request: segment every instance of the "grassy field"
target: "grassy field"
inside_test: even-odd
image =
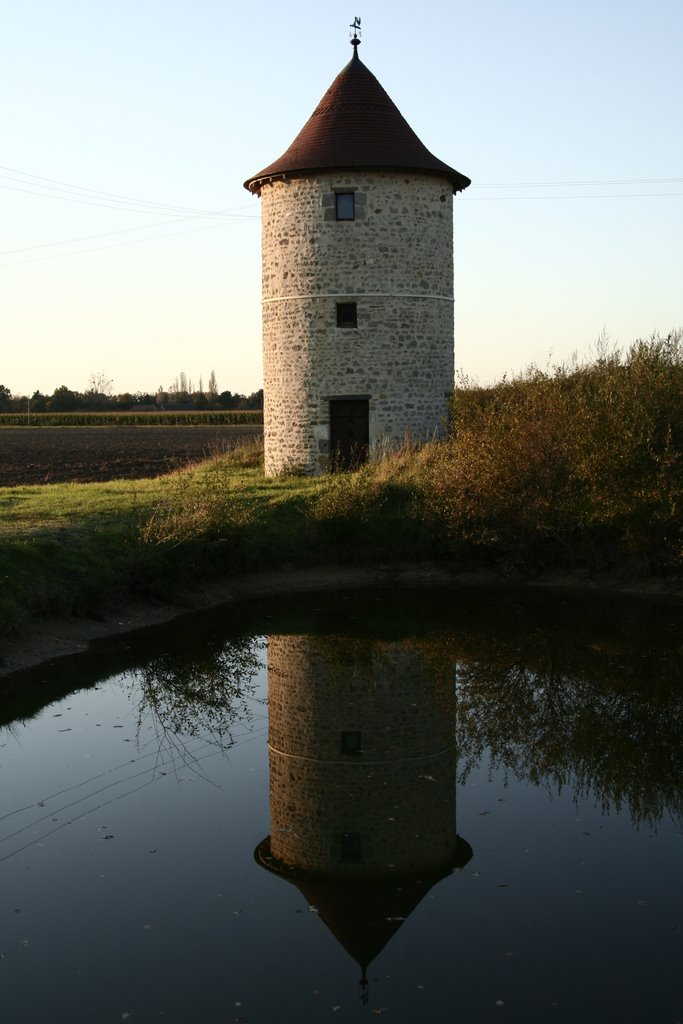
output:
[[[412,493],[401,486],[372,481],[369,467],[360,473],[313,479],[295,476],[264,479],[261,446],[256,443],[157,479],[0,488],[0,637],[13,635],[36,616],[61,615],[98,616],[134,597],[168,598],[177,587],[187,590],[224,575],[282,566],[301,567],[330,562],[363,564],[369,559],[424,557],[431,548],[417,541],[422,526],[411,512]]]
[[[451,436],[441,442],[405,447],[356,471],[312,479],[294,476],[264,479],[259,444],[250,445],[155,479],[0,488],[0,637],[16,635],[33,617],[47,614],[97,616],[135,596],[168,597],[177,587],[191,588],[213,579],[266,568],[434,559],[469,568],[492,567],[503,573],[532,574],[550,570],[614,575],[629,580],[680,576],[683,563],[683,352],[680,333],[637,343],[625,357],[608,354],[589,366],[529,373],[486,389],[464,384],[455,395]]]

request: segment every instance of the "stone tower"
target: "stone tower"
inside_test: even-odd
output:
[[[245,182],[245,187],[261,197],[265,470],[268,476],[294,469],[312,474],[364,460],[370,452],[402,443],[406,438],[427,439],[443,427],[454,377],[453,256],[453,195],[468,186],[471,180],[430,154],[375,77],[358,58],[359,37],[353,35],[353,57],[332,84],[305,125],[284,154]]]
[[[456,797],[455,692],[452,665],[436,668],[418,640],[383,641],[338,633],[315,635],[269,635],[268,640],[268,676],[270,792],[270,833],[254,851],[258,864],[293,883],[319,912],[322,921],[360,966],[365,987],[367,968],[431,888],[470,860],[473,849],[456,833]]]

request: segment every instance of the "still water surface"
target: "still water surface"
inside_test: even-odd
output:
[[[293,598],[213,612],[102,647],[93,655],[59,663],[0,685],[0,994],[3,1020],[10,1022],[212,1022],[430,1021],[683,1022],[683,617],[680,609],[650,604],[490,592],[371,592]]]

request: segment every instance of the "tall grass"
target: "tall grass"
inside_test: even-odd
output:
[[[237,529],[251,523],[254,513],[254,507],[240,477],[234,472],[234,464],[229,460],[218,457],[209,461],[200,468],[173,473],[154,504],[150,516],[141,523],[140,536],[143,543],[176,547],[200,539],[204,543],[227,539]]]
[[[419,486],[422,512],[444,532],[453,548],[519,565],[565,564],[641,573],[681,567],[683,546],[683,338],[681,331],[636,342],[626,353],[603,353],[591,365],[560,367],[549,373],[533,368],[517,378],[486,389],[466,384],[457,389],[453,399],[451,438],[424,451]]]

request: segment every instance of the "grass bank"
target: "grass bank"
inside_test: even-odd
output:
[[[156,479],[0,488],[0,641],[14,638],[39,617],[69,616],[100,617],[134,597],[172,601],[177,590],[188,591],[225,576],[280,567],[304,568],[330,562],[364,565],[368,559],[391,559],[397,555],[423,557],[428,547],[418,542],[419,523],[411,513],[412,494],[400,487],[368,485],[369,472],[316,479],[293,476],[264,479],[260,446],[252,444]]]
[[[134,597],[170,598],[178,587],[186,590],[223,576],[269,568],[433,559],[451,560],[466,568],[493,567],[503,572],[531,574],[554,569],[616,575],[629,579],[678,576],[683,562],[683,348],[680,333],[636,343],[626,355],[606,354],[587,366],[560,367],[548,373],[534,370],[486,389],[466,382],[455,393],[450,437],[436,443],[405,447],[354,472],[315,479],[293,476],[264,479],[259,448],[252,445],[157,479],[0,489],[0,639],[15,636],[36,616],[98,616]]]

